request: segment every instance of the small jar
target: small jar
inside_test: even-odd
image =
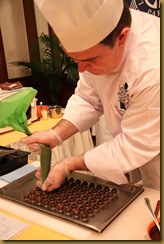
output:
[[[57,119],[62,117],[62,106],[57,105],[55,106],[50,106],[49,109],[50,113],[50,117],[54,119]]]
[[[48,113],[47,109],[42,109],[41,112],[42,118],[43,120],[47,120],[48,116],[47,117]]]

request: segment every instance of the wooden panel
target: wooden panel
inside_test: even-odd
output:
[[[40,59],[38,43],[37,42],[38,37],[37,36],[37,31],[36,20],[35,15],[34,4],[33,0],[23,0],[24,15],[25,19],[26,28],[28,44],[29,48],[30,59],[31,61],[35,61],[39,59]],[[37,51],[35,55],[32,53],[31,49],[36,42],[37,47]]]
[[[0,83],[2,83],[6,81],[8,81],[8,77],[6,63],[4,52],[2,37],[1,28],[0,31],[0,71],[1,69],[0,76]]]

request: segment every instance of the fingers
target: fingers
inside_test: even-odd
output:
[[[53,179],[52,179],[48,177],[47,178],[44,182],[42,188],[43,191],[51,191],[55,189],[60,187],[63,181],[63,177],[59,178],[60,177],[55,178],[57,177],[53,177]]]
[[[39,148],[38,143],[42,143],[48,145],[52,148],[52,147],[56,146],[55,142],[54,137],[50,130],[43,130],[45,131],[41,131],[35,132],[30,136],[21,139],[21,142],[29,146],[30,147],[32,151],[37,151]]]
[[[48,176],[44,182],[42,188],[42,190],[52,191],[53,190],[60,187],[66,177],[68,173],[65,169],[66,167],[66,162],[62,160],[61,161],[55,164],[51,169],[48,175]]]
[[[48,129],[50,130],[39,131],[35,132],[30,136],[21,139],[21,142],[27,145],[31,148],[33,148],[30,150],[36,151],[38,150],[36,146],[36,143],[40,143],[50,146],[50,148],[54,148],[55,146],[59,144],[59,140],[55,138],[53,132],[52,134],[52,130]]]
[[[35,142],[34,139],[33,135],[26,137],[21,139],[20,141],[25,144],[27,144],[27,145]]]
[[[35,175],[38,180],[41,180],[41,169],[39,168],[37,168]]]
[[[34,152],[39,153],[41,150],[41,148],[39,144],[35,142],[33,142],[33,140],[32,136],[30,137],[31,136],[24,138],[23,138],[19,141],[22,141],[20,142],[29,146],[29,150],[32,152]]]
[[[31,152],[35,152],[38,153],[42,150],[41,149],[40,145],[36,143],[33,143],[28,145]]]
[[[39,186],[37,187],[42,188],[42,184],[41,181],[36,181],[36,186]]]
[[[45,190],[50,191],[51,191],[51,188],[53,191],[54,187],[54,182],[47,177],[47,178],[43,184],[42,189],[43,191],[47,191]]]
[[[37,186],[40,188],[42,188],[41,173],[41,169],[39,167],[36,171],[35,175],[37,179],[36,183],[36,187]]]

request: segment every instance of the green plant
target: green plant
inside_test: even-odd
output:
[[[39,38],[41,58],[39,61],[31,62],[33,61],[18,61],[12,62],[13,65],[20,66],[25,70],[30,69],[32,77],[31,77],[34,82],[40,82],[45,88],[50,97],[51,101],[53,105],[59,104],[59,100],[63,85],[66,82],[71,82],[76,83],[79,77],[78,72],[77,65],[74,60],[67,56],[64,52],[61,46],[60,42],[56,36],[50,37],[42,33]]]

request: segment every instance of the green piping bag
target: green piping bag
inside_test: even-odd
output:
[[[13,129],[24,133],[28,136],[32,134],[28,128],[28,122],[27,118],[26,113],[34,97],[36,96],[37,92],[35,89],[31,88],[23,88],[12,91],[4,91],[0,92],[0,128],[3,128],[7,126],[11,126]],[[49,172],[51,163],[51,149],[48,145],[40,144],[41,149],[40,156],[40,165],[41,169],[42,183],[44,182]]]

